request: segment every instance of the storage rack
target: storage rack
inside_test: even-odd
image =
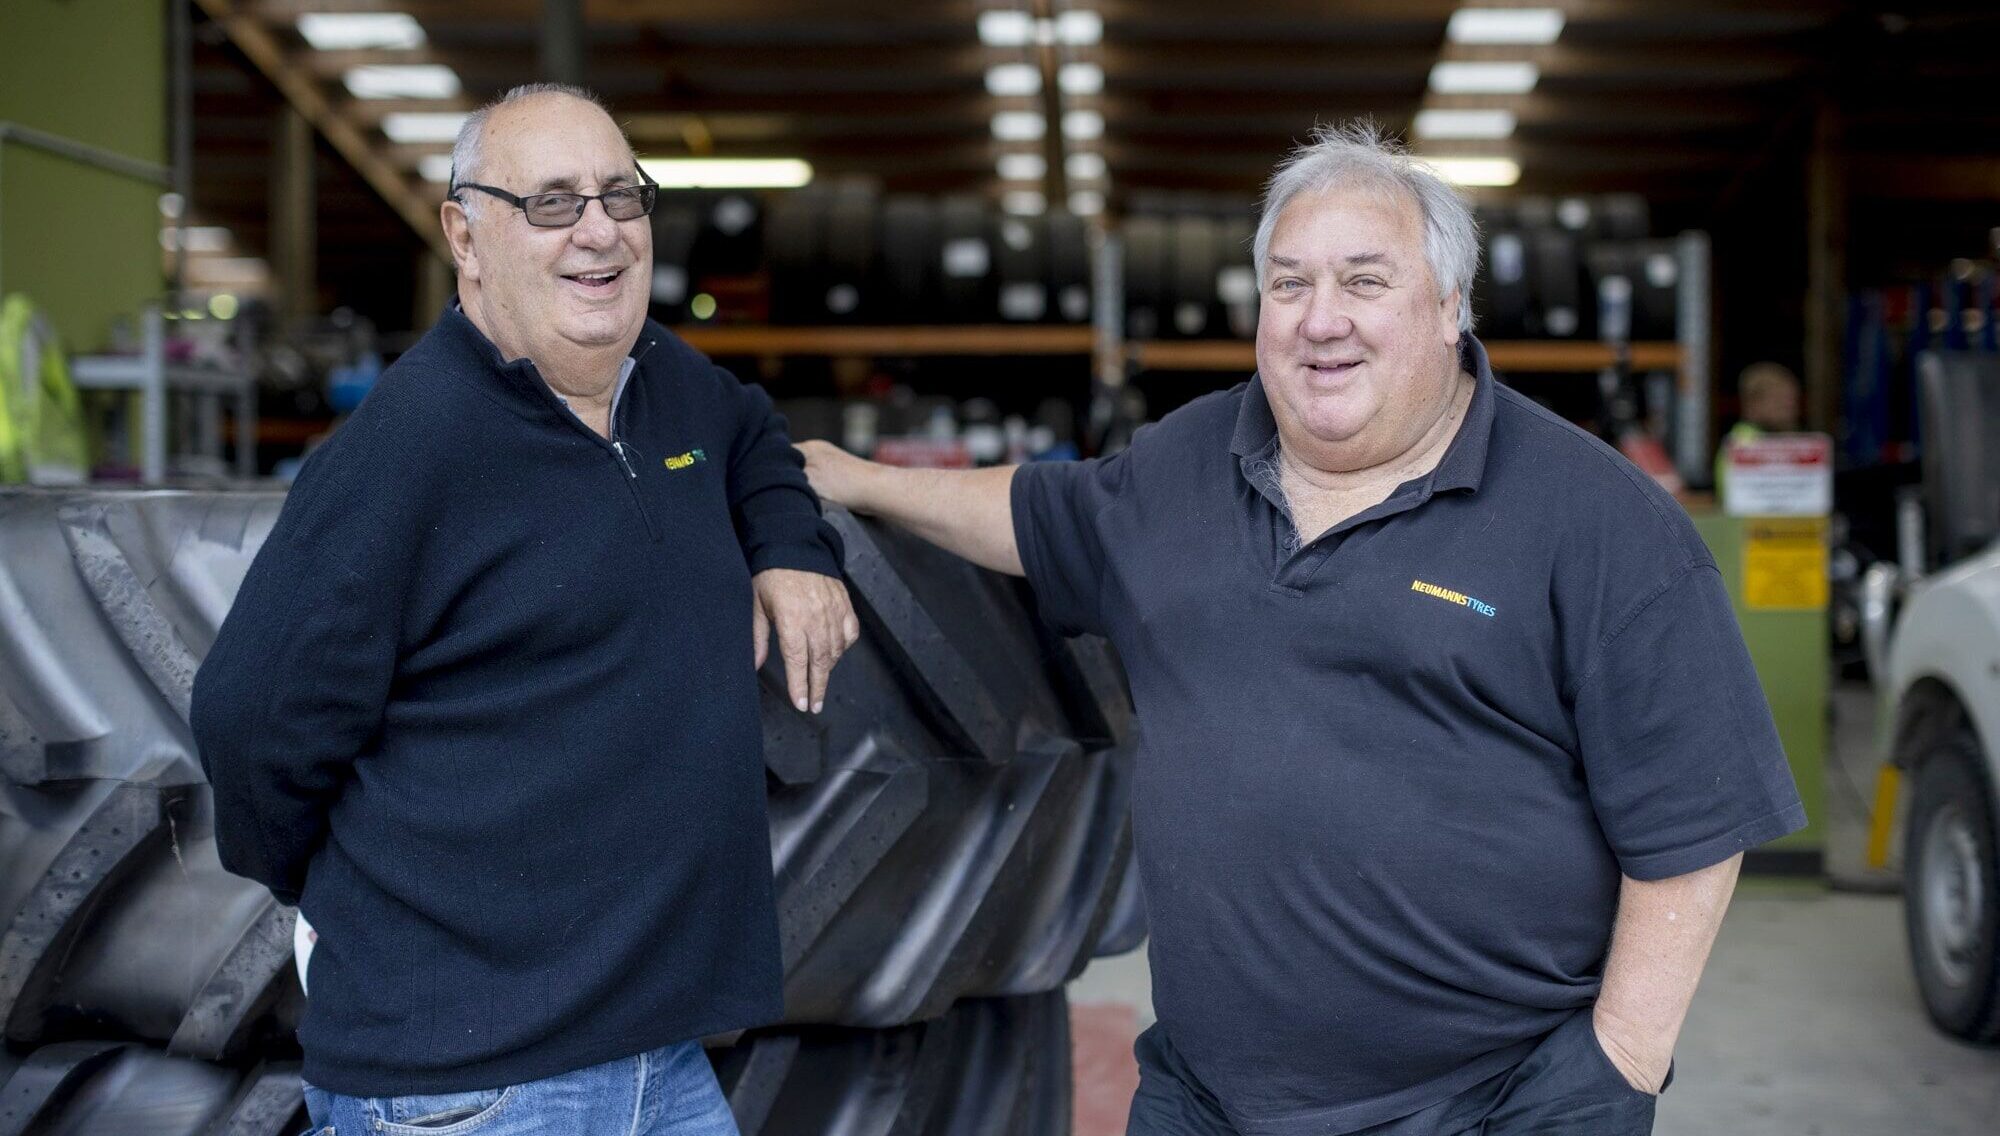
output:
[[[234,396],[237,439],[256,437],[257,401],[254,375],[218,367],[169,363],[166,358],[164,320],[158,307],[149,307],[141,314],[141,353],[131,356],[115,355],[81,356],[71,360],[71,380],[80,389],[140,392],[141,396],[140,464],[142,481],[150,486],[164,483],[168,473],[168,394],[178,392],[193,396],[193,429],[197,450],[219,462],[223,437],[222,414],[224,396]],[[256,474],[254,446],[237,444],[235,470],[238,477],[253,478]]]

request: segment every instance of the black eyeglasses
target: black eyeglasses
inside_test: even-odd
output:
[[[631,221],[650,215],[656,203],[658,187],[641,166],[637,171],[644,184],[617,188],[595,195],[566,192],[552,192],[518,196],[501,188],[473,183],[462,183],[453,188],[451,195],[456,202],[459,189],[474,189],[494,196],[521,210],[531,226],[552,228],[572,226],[580,220],[589,203],[594,200],[601,202],[606,213],[613,221]]]

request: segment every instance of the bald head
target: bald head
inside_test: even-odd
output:
[[[505,119],[508,111],[530,101],[557,98],[577,100],[595,107],[610,121],[609,109],[593,91],[577,85],[548,82],[540,82],[516,86],[472,113],[461,126],[453,147],[450,185],[455,191],[458,186],[469,183],[486,183],[486,172],[483,167],[487,151],[486,142],[490,126],[496,116]],[[478,195],[458,195],[469,212],[475,207],[470,198]]]

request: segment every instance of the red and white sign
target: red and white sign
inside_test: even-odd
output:
[[[1825,516],[1833,510],[1833,447],[1828,434],[1771,434],[1750,440],[1733,442],[1727,447],[1723,504],[1726,514],[1737,516]]]

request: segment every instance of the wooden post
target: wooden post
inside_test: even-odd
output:
[[[316,251],[317,237],[316,135],[312,124],[291,104],[278,108],[273,133],[268,243],[274,279],[278,289],[279,310],[287,321],[307,319],[318,314]]]
[[[1804,376],[1804,413],[1808,427],[1838,435],[1843,401],[1841,350],[1846,310],[1847,172],[1843,140],[1843,121],[1838,107],[1829,97],[1816,110],[1807,173],[1807,292],[1805,309]]]

